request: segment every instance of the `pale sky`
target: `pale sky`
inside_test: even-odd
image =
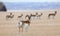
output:
[[[0,1],[5,2],[60,2],[60,0],[0,0]]]

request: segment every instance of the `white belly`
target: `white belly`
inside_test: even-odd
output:
[[[27,30],[29,26],[26,22],[24,25],[25,30],[26,29]]]

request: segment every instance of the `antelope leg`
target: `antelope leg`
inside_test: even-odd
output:
[[[22,26],[22,22],[18,22],[18,25],[19,31],[20,33],[20,29]]]

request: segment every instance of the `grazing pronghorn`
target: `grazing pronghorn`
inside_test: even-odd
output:
[[[32,14],[29,16],[33,17],[37,17],[37,18],[42,16],[43,14],[44,13],[38,14],[37,11],[35,15]]]
[[[30,14],[31,17],[37,17],[38,13],[36,11],[36,14]]]
[[[40,14],[38,14],[37,17],[40,17],[44,14],[42,13]]]
[[[20,18],[24,15],[22,13],[20,16],[17,17]]]
[[[6,15],[6,19],[11,18],[15,17],[14,16],[11,12],[10,15]]]
[[[36,14],[32,14],[29,16],[33,17],[36,17]]]
[[[21,27],[23,32],[23,27],[27,32],[29,25],[30,27],[30,18],[32,18],[28,15],[27,15],[24,17],[29,19],[25,20],[21,20],[21,17],[17,17],[19,18],[18,24],[19,30],[20,33],[20,29]]]
[[[51,15],[52,17],[53,15],[53,19],[57,13],[57,11],[54,12],[56,13],[50,13],[48,16],[49,19]]]

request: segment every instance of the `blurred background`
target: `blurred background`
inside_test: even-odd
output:
[[[0,0],[0,1],[4,3],[8,11],[9,10],[35,10],[48,9],[60,9],[60,0]]]

